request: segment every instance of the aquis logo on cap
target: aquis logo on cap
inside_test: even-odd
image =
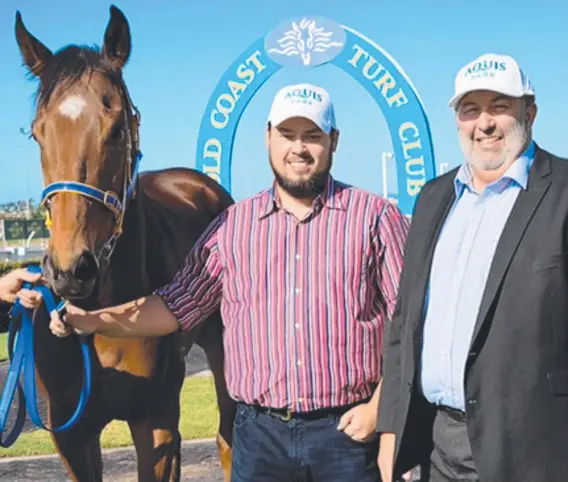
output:
[[[465,69],[464,76],[474,78],[478,76],[489,76],[494,75],[499,72],[505,72],[507,69],[507,65],[505,61],[501,61],[485,59],[485,60],[475,62],[470,65]]]

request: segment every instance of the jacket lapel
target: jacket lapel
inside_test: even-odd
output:
[[[470,347],[474,343],[485,321],[509,266],[530,221],[550,185],[550,159],[547,153],[537,147],[535,158],[529,177],[527,189],[520,192],[516,202],[506,223],[496,249],[486,284],[475,326]]]

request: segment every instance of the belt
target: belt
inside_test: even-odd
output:
[[[445,406],[444,407],[443,405],[438,407],[440,411],[442,411],[449,415],[453,420],[460,422],[466,422],[467,416],[467,414],[461,410],[455,409],[451,407]]]
[[[324,408],[303,412],[296,412],[292,411],[288,408],[272,408],[254,404],[243,404],[262,414],[268,415],[284,422],[288,422],[293,419],[312,420],[316,420],[335,415],[341,415],[357,405],[368,402],[370,398],[363,400],[346,405]]]

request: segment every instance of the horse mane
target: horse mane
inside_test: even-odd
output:
[[[38,106],[46,106],[56,88],[60,87],[67,89],[77,82],[86,74],[91,75],[95,72],[100,72],[106,75],[109,80],[118,87],[122,81],[120,73],[112,68],[101,53],[100,48],[96,46],[92,47],[73,45],[69,45],[56,52],[46,66],[44,71],[41,76],[41,80],[36,95],[36,102]]]

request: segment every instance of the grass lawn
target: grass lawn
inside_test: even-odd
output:
[[[184,440],[213,437],[215,434],[219,419],[213,377],[193,377],[186,379],[182,390],[180,432]],[[31,433],[22,434],[15,444],[8,449],[0,449],[0,457],[24,456],[50,454],[56,453],[48,431],[38,430]],[[103,431],[101,442],[103,448],[112,448],[123,447],[133,445],[127,423],[119,421],[113,421]]]
[[[6,333],[4,334],[0,334],[0,362],[8,359],[8,351],[7,344],[8,334]]]

